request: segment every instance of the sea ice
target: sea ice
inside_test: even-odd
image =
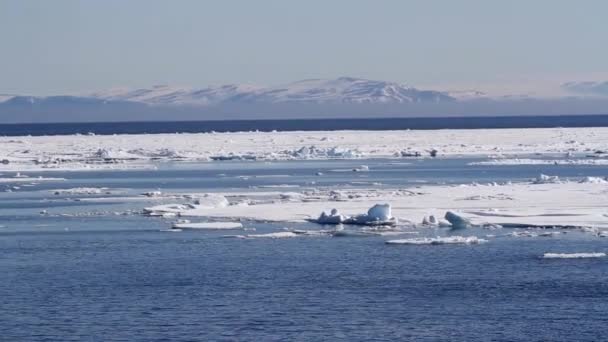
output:
[[[607,253],[545,253],[542,258],[549,259],[567,259],[588,258],[594,258],[605,257]]]
[[[177,223],[173,224],[172,229],[192,229],[213,230],[223,230],[242,229],[243,225],[239,222],[205,222],[201,223]]]
[[[299,234],[289,231],[285,231],[287,232],[278,232],[262,234],[254,234],[240,235],[228,236],[226,237],[231,237],[247,239],[260,238],[269,238],[273,239],[286,238],[291,238],[295,237],[304,236],[303,234]]]
[[[396,225],[397,221],[391,214],[391,208],[390,204],[377,204],[368,209],[368,213],[354,216],[346,216],[339,213],[337,209],[333,209],[330,213],[324,212],[315,220],[313,222],[324,224],[343,224],[366,225],[374,226],[387,225]]]
[[[584,183],[595,184],[608,184],[608,180],[606,178],[596,177],[586,177],[579,181],[579,183],[586,184]]]
[[[388,244],[394,244],[417,245],[431,245],[454,244],[478,244],[483,243],[488,241],[474,236],[462,237],[464,236],[452,236],[450,237],[422,238],[401,239],[395,240],[389,240],[385,242]]]
[[[543,174],[540,174],[536,179],[532,180],[533,185],[534,184],[557,184],[562,183],[562,182],[558,176],[551,176]]]

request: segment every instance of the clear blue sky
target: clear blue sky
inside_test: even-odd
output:
[[[198,86],[238,82],[250,82],[268,85],[279,84],[305,78],[330,78],[344,75],[403,82],[409,84],[473,84],[477,82],[493,82],[525,76],[542,78],[552,75],[586,75],[608,71],[608,1],[514,0],[405,1],[339,0],[241,0],[174,0],[118,0],[82,1],[56,0],[50,1],[0,0],[0,93],[51,94],[97,90],[118,86],[146,86],[154,84],[172,84]]]

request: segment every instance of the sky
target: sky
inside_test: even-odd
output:
[[[508,1],[476,0],[443,1],[435,0],[311,0],[301,1],[279,0],[174,0],[114,0],[92,1],[61,0],[45,1],[23,0],[0,0],[0,94],[48,95],[86,92],[118,87],[142,87],[158,84],[181,85],[199,87],[231,83],[250,83],[264,85],[277,85],[302,79],[350,76],[399,82],[414,86],[439,87],[446,89],[506,87],[527,89],[569,81],[608,80],[608,0],[512,0]]]

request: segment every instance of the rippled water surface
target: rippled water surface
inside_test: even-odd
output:
[[[540,172],[567,177],[606,175],[606,167],[542,166],[496,167],[467,165],[467,160],[437,160],[413,161],[409,164],[370,160],[354,161],[255,163],[221,163],[184,166],[165,166],[155,171],[56,173],[53,177],[65,177],[67,181],[43,183],[0,194],[0,340],[46,341],[101,340],[149,341],[236,340],[259,341],[288,340],[317,341],[321,340],[536,341],[602,341],[608,332],[608,258],[542,259],[543,253],[606,252],[608,241],[577,231],[551,238],[522,238],[498,237],[479,245],[386,246],[387,237],[306,237],[291,239],[244,239],[224,238],[225,232],[166,232],[168,221],[136,214],[146,201],[126,201],[122,198],[156,189],[190,191],[234,191],[275,184],[307,186],[368,187],[370,182],[381,186],[519,180],[534,177]],[[47,190],[78,186],[104,186],[124,192],[104,202],[73,201],[73,196],[54,195]],[[314,224],[243,223],[260,233],[281,231],[285,228],[321,229]],[[372,171],[364,174],[338,171],[368,164]],[[450,231],[430,229],[421,235],[450,235]],[[473,230],[469,234],[482,236],[494,232]],[[44,209],[54,215],[40,215]],[[81,215],[63,216],[61,212]]]

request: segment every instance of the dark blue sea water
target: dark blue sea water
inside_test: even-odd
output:
[[[58,123],[24,124],[0,124],[0,136],[40,135],[83,134],[91,133],[104,134],[181,133],[255,131],[307,131],[330,130],[384,130],[407,129],[469,129],[492,128],[536,128],[559,127],[608,127],[608,115],[562,115],[558,116],[540,115],[538,116],[500,116],[496,117],[484,116],[450,117],[373,118],[312,119],[236,120],[139,122]]]
[[[40,175],[67,178],[64,182],[41,183],[0,195],[0,341],[354,341],[603,341],[608,331],[608,259],[541,259],[544,252],[607,252],[608,241],[577,231],[551,238],[521,238],[497,237],[482,245],[392,246],[384,244],[386,237],[319,237],[284,239],[224,239],[225,232],[164,232],[169,222],[124,211],[146,207],[147,201],[127,201],[128,196],[159,188],[163,191],[257,191],[256,187],[281,184],[346,188],[368,187],[377,182],[390,187],[421,184],[517,181],[534,177],[540,172],[567,177],[608,175],[608,168],[595,166],[467,166],[467,160],[436,160],[397,163],[385,160],[305,162],[233,162],[167,165],[153,171],[95,172],[48,172]],[[53,195],[50,189],[89,185],[124,190],[113,199],[95,202],[76,201],[73,195]],[[313,224],[266,223],[244,222],[259,233],[280,231],[284,228],[320,229]],[[370,166],[370,173],[341,172],[364,163]],[[428,235],[463,234],[429,228]],[[473,229],[467,235],[497,233]]]

